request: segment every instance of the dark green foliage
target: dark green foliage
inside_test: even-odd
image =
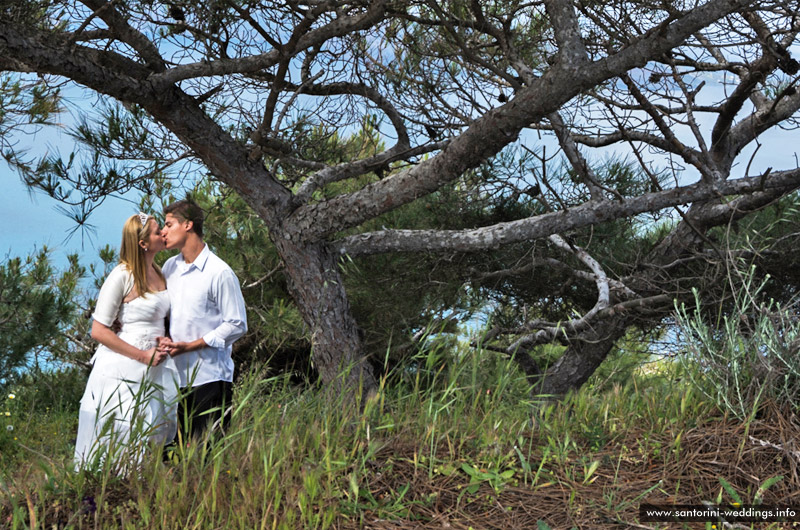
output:
[[[234,345],[234,356],[242,367],[252,361],[264,361],[273,356],[276,368],[283,369],[306,371],[310,346],[301,317],[291,301],[280,262],[265,224],[239,196],[228,188],[204,179],[192,190],[192,196],[205,211],[204,239],[219,257],[231,266],[238,276],[248,311],[248,334]]]
[[[77,308],[75,301],[78,290],[78,283],[84,272],[75,255],[70,257],[70,266],[68,270],[57,273],[50,263],[47,249],[43,249],[37,254],[23,259],[18,257],[12,258],[0,265],[0,382],[12,375],[15,370],[25,365],[32,352],[45,350],[56,342],[63,340],[61,333],[63,329],[72,319]]]
[[[55,3],[49,0],[20,2],[15,0],[0,0],[0,12],[4,18],[31,25],[41,25],[45,20],[43,16],[49,8],[51,8]]]
[[[701,311],[709,325],[716,326],[723,316],[730,317],[740,310],[736,303],[736,294],[741,288],[741,277],[736,271],[747,270],[755,282],[762,284],[761,293],[765,299],[772,299],[783,305],[797,303],[800,284],[800,257],[797,228],[800,223],[799,194],[793,193],[741,221],[720,226],[709,231],[708,239],[711,245],[706,254],[686,264],[683,268],[684,275],[699,278],[697,287],[702,305]],[[692,294],[684,299],[693,299]],[[753,313],[749,318],[759,316]]]

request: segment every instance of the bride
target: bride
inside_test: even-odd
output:
[[[127,462],[141,460],[147,441],[164,442],[172,440],[176,433],[177,421],[176,411],[177,373],[173,360],[166,352],[157,350],[157,342],[165,333],[165,318],[169,311],[169,299],[164,278],[159,267],[153,263],[155,255],[165,247],[158,224],[153,217],[140,213],[130,217],[124,224],[119,264],[110,273],[99,292],[91,334],[100,344],[92,359],[93,365],[81,403],[74,461],[79,467],[91,465],[107,460],[125,470]],[[117,320],[122,326],[118,336],[111,328]]]

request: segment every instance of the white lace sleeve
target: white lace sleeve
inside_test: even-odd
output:
[[[116,319],[125,296],[133,289],[133,278],[125,265],[120,264],[111,271],[102,286],[99,293],[95,310],[92,316],[94,320],[110,328]]]

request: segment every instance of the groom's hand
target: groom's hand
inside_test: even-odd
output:
[[[170,356],[175,356],[186,352],[198,350],[206,346],[205,341],[201,338],[191,342],[179,341],[173,341],[168,338],[164,338],[164,340],[159,343],[159,347],[164,349],[168,352]]]
[[[176,343],[172,341],[170,337],[158,337],[158,347],[157,345],[158,350],[167,354],[171,356],[173,355],[173,350]]]
[[[157,347],[156,347],[158,351],[164,353],[169,354],[172,342],[170,337],[164,336],[160,336],[156,338],[157,342]]]
[[[170,342],[169,355],[174,356],[190,351],[192,351],[199,348],[194,346],[194,343],[184,342],[181,341],[177,342]]]

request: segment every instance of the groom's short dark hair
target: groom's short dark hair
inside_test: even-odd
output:
[[[179,200],[167,206],[164,210],[165,215],[170,214],[183,220],[193,222],[192,229],[199,237],[203,238],[203,229],[204,211],[190,198]]]

